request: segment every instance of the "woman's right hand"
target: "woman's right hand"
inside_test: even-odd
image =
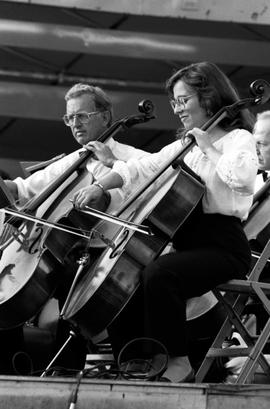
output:
[[[83,188],[77,191],[74,195],[72,201],[75,207],[77,208],[84,209],[86,205],[93,208],[97,208],[97,203],[99,203],[104,193],[103,189],[97,185],[92,184],[92,185]]]

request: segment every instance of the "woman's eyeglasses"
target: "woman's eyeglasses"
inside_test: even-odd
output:
[[[187,103],[190,98],[196,95],[195,93],[193,94],[192,94],[184,96],[179,96],[175,99],[171,99],[170,102],[170,104],[173,109],[173,110],[177,107],[185,107]]]
[[[66,114],[63,116],[63,120],[66,126],[67,126],[71,127],[73,124],[75,119],[79,120],[79,122],[84,124],[89,122],[89,121],[92,116],[100,113],[100,111],[96,111],[92,112],[79,112],[75,114],[68,115]]]

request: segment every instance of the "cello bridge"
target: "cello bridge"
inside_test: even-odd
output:
[[[16,241],[22,245],[26,246],[29,245],[29,240],[28,240],[26,235],[21,231],[20,230],[15,228],[13,232],[12,231],[12,236]]]

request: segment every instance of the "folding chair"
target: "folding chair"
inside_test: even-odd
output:
[[[218,358],[247,357],[238,375],[234,380],[235,383],[253,383],[256,369],[259,365],[270,381],[270,366],[264,354],[264,349],[270,338],[270,298],[270,283],[261,281],[261,274],[269,260],[270,256],[270,235],[268,241],[264,244],[263,249],[259,254],[252,252],[253,260],[257,259],[246,280],[235,279],[220,285],[212,291],[216,297],[223,306],[227,316],[220,330],[196,374],[196,382],[202,382],[206,377],[214,361]],[[270,198],[266,194],[268,191],[268,185],[266,189],[262,190],[261,195],[254,196],[254,204],[244,227],[248,239],[252,238],[252,229],[263,229],[270,221]],[[247,305],[254,297],[260,303],[267,316],[266,321],[258,334],[252,335],[245,324],[243,317]],[[235,347],[226,347],[227,341],[236,332],[238,332],[247,346]],[[262,221],[262,213],[266,213],[267,210],[268,223]]]

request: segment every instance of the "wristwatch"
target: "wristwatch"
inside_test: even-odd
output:
[[[105,194],[105,190],[103,185],[97,181],[95,181],[94,180],[93,185],[95,185],[102,189],[102,190]]]

